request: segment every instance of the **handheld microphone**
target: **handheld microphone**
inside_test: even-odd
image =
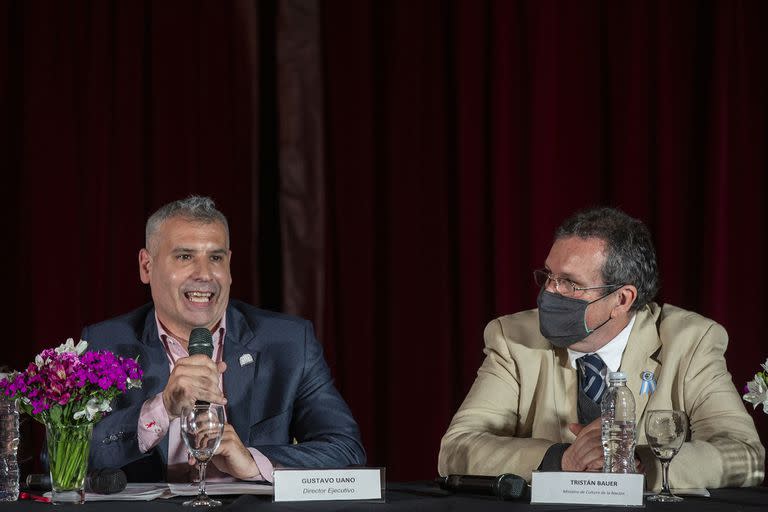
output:
[[[127,478],[124,472],[120,469],[111,469],[108,468],[90,471],[85,478],[85,491],[89,493],[104,494],[114,494],[123,491],[127,485]],[[50,491],[52,487],[50,474],[29,474],[26,479],[26,483],[30,490]]]
[[[189,340],[188,349],[189,356],[200,354],[206,355],[210,358],[212,358],[213,352],[213,345],[212,334],[207,328],[201,327],[192,329]]]
[[[191,330],[188,347],[188,352],[190,356],[200,354],[202,354],[212,358],[213,352],[213,344],[212,335],[209,329],[202,327],[204,328],[195,328]],[[199,400],[194,404],[197,406],[206,406],[210,405],[209,402]]]
[[[510,500],[523,497],[527,488],[527,482],[521,477],[514,474],[504,474],[497,476],[452,475],[442,477],[438,477],[436,480],[440,487],[447,490],[476,494],[492,495],[504,500]]]

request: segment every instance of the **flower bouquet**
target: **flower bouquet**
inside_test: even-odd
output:
[[[45,425],[54,502],[82,502],[84,497],[83,489],[93,425],[101,419],[104,414],[110,412],[112,400],[127,390],[141,386],[142,371],[135,359],[119,357],[108,351],[85,352],[88,343],[81,340],[76,346],[71,338],[56,349],[47,349],[38,354],[25,371],[14,373],[0,381],[0,390],[8,399],[18,399],[19,409]]]
[[[764,413],[768,413],[768,358],[765,363],[762,364],[763,371],[756,373],[752,381],[748,382],[745,388],[744,400],[752,404],[755,409],[762,404]]]

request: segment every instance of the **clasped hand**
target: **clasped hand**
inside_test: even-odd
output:
[[[577,437],[568,449],[566,449],[562,457],[561,466],[563,471],[598,471],[602,469],[604,465],[604,456],[601,433],[601,418],[598,418],[586,425],[575,423],[569,425],[569,430]],[[637,473],[644,473],[644,467],[636,455],[635,460]]]
[[[224,405],[228,402],[219,387],[220,376],[226,371],[226,363],[222,362],[215,363],[211,358],[204,355],[195,355],[177,360],[162,395],[164,405],[171,421],[181,416],[182,407],[192,407],[196,401],[204,401]],[[225,424],[221,442],[212,460],[213,464],[221,471],[240,479],[251,479],[259,476],[259,471],[249,450],[245,447],[231,424]],[[190,456],[189,463],[194,465],[195,459]]]

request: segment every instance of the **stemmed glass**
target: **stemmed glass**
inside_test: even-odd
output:
[[[204,402],[197,402],[193,407],[183,407],[181,417],[181,434],[190,453],[198,462],[199,477],[198,496],[182,504],[186,506],[220,506],[221,502],[210,498],[205,491],[205,478],[207,465],[221,441],[225,423],[225,415],[223,406]]]
[[[659,494],[648,496],[648,501],[671,502],[679,502],[684,498],[672,494],[669,487],[668,471],[670,462],[680,449],[686,437],[688,425],[688,420],[684,411],[672,410],[652,410],[647,413],[645,425],[645,432],[648,443],[656,457],[661,461],[663,473],[662,488]]]

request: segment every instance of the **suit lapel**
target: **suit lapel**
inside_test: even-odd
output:
[[[141,334],[142,351],[147,363],[143,364],[140,357],[139,362],[145,370],[142,380],[142,386],[147,399],[163,391],[170,375],[169,364],[165,350],[160,341],[155,316],[155,309],[151,308],[145,320],[144,330]],[[158,446],[165,468],[168,460],[168,436],[165,436]]]
[[[244,316],[230,305],[227,309],[227,326],[224,345],[224,360],[228,366],[223,378],[225,395],[228,401],[226,409],[228,422],[232,424],[241,439],[248,439],[248,431],[252,421],[251,414],[254,409],[252,405],[253,388],[259,365],[259,353],[256,349],[256,335]],[[141,338],[143,348],[142,352],[147,361],[143,382],[146,396],[150,397],[162,391],[170,375],[168,359],[165,350],[160,341],[153,307],[148,313]],[[157,445],[165,466],[168,461],[168,435]]]
[[[659,313],[658,307],[649,305],[638,312],[628,343],[622,358],[621,369],[627,376],[627,386],[633,391],[636,407],[636,419],[641,418],[649,400],[650,392],[641,394],[643,372],[652,372],[655,377],[659,374],[660,362],[655,359],[661,345],[656,327],[656,323]]]
[[[568,423],[578,423],[577,400],[578,391],[577,388],[577,371],[570,365],[567,350],[562,348],[555,348],[552,350],[553,360],[554,384],[552,402],[555,408],[555,413],[561,426],[561,431],[560,433],[562,442],[572,442],[575,437],[568,428]]]
[[[256,336],[244,317],[230,305],[227,310],[227,327],[224,346],[224,360],[227,364],[227,368],[224,374],[224,391],[227,398],[227,414],[228,422],[232,424],[241,439],[248,439],[249,427],[253,423],[251,415],[254,409],[252,399],[254,385],[260,361],[259,353],[256,349]]]

